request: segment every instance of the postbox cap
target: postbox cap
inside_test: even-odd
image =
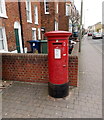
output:
[[[47,32],[46,31],[45,36],[49,37],[53,36],[51,37],[58,36],[63,36],[68,37],[72,35],[72,33],[65,31],[49,31],[51,32]]]

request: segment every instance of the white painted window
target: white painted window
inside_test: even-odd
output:
[[[66,4],[66,16],[70,16],[71,12],[71,8],[70,4]]]
[[[38,8],[35,4],[34,8],[34,12],[35,24],[38,24]]]
[[[4,43],[3,32],[1,28],[0,31],[0,50],[3,50],[4,48]]]
[[[36,28],[32,28],[32,40],[37,40],[36,35]]]
[[[7,17],[6,12],[5,1],[6,0],[0,0],[0,17],[8,18]]]
[[[32,23],[32,19],[31,10],[31,1],[30,0],[26,0],[26,9],[27,21],[28,22]]]
[[[58,31],[58,23],[59,22],[55,21],[55,31]]]
[[[0,51],[8,51],[7,46],[7,42],[6,37],[5,28],[0,28]]]
[[[69,18],[69,32],[72,32],[72,22]]]
[[[41,38],[41,30],[42,29],[38,28],[38,37],[39,41]]]
[[[48,0],[44,0],[44,4],[45,14],[49,14],[49,4]]]

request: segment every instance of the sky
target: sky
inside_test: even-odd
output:
[[[96,24],[98,22],[102,22],[102,3],[104,0],[83,0],[83,23],[85,28],[87,28],[89,26]],[[76,7],[79,11],[80,13],[81,5],[81,0],[74,0],[75,5]]]

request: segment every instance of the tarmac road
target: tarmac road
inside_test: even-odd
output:
[[[103,88],[104,84],[104,79],[103,81],[104,77],[104,38],[102,39],[92,39],[92,37],[90,37],[86,36],[88,41],[94,48],[94,49],[98,51],[102,58],[101,63],[102,61],[102,115],[104,120],[104,86]]]
[[[104,39],[92,39],[92,37],[88,36],[86,36],[88,41],[89,41],[89,42],[95,49],[96,50],[101,54],[104,55]]]

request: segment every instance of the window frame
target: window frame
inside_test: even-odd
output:
[[[38,28],[38,39],[41,40],[41,30],[42,29]]]
[[[26,11],[27,21],[28,23],[32,23],[32,18],[31,5],[31,1],[30,0],[26,0]],[[29,18],[28,20],[27,12],[29,12]],[[29,9],[28,6],[28,2],[29,4]]]
[[[4,48],[0,50],[0,52],[8,51],[7,42],[5,29],[4,27],[0,27],[0,29],[2,32],[3,40],[3,44]]]
[[[72,32],[72,22],[69,18],[69,32]]]
[[[48,0],[44,0],[44,6],[45,14],[49,14],[49,4]],[[47,7],[46,9],[47,5],[46,3],[48,3],[48,13],[47,11]]]
[[[66,3],[66,16],[70,16],[71,14],[71,5]]]
[[[0,13],[0,17],[4,18],[8,18],[6,13],[6,9],[5,0],[0,0],[1,4],[2,13],[1,11]]]
[[[39,25],[37,24],[39,24],[38,17],[38,6],[36,4],[34,7],[34,16],[35,24]]]
[[[37,40],[36,29],[37,28],[32,28],[32,32],[35,31],[35,39],[33,39],[33,32],[32,35],[32,40]]]

